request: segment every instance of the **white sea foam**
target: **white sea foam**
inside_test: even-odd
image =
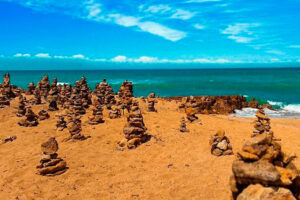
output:
[[[57,85],[64,85],[64,84],[68,85],[70,83],[64,82],[57,82]]]
[[[265,114],[271,118],[300,118],[300,104],[290,104],[292,105],[287,105],[280,109],[275,110],[265,109]],[[253,108],[244,108],[241,110],[235,110],[235,113],[231,115],[233,115],[233,116],[250,118],[254,118],[256,113],[257,109]]]
[[[267,102],[271,105],[274,106],[283,106],[283,102],[277,102],[268,100]]]

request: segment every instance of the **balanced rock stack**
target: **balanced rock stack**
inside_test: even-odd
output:
[[[28,88],[28,90],[26,90],[25,94],[28,95],[33,95],[36,87],[35,86],[33,82],[32,82],[28,85],[27,89]]]
[[[50,84],[49,79],[47,75],[45,75],[39,83],[38,85],[40,90],[40,95],[45,98],[47,98],[48,93],[50,90]]]
[[[14,88],[14,86],[12,85],[10,85],[10,76],[7,72],[7,74],[4,74],[3,83],[4,84],[0,84],[0,92],[1,94],[9,99],[15,98],[16,96],[16,95],[13,90]]]
[[[75,114],[69,114],[67,117],[67,127],[68,129],[70,134],[70,138],[68,139],[83,140],[87,138],[85,136],[81,134],[82,129],[81,124],[81,117]]]
[[[189,131],[186,127],[186,122],[184,117],[182,117],[180,123],[180,132],[189,132]]]
[[[30,127],[39,125],[38,124],[38,116],[32,111],[30,107],[29,107],[25,109],[27,110],[26,111],[25,116],[22,117],[18,123],[21,126]]]
[[[133,86],[132,82],[128,82],[130,81],[125,80],[122,84],[119,90],[118,95],[120,98],[133,97]]]
[[[141,111],[138,106],[131,106],[131,111],[128,115],[127,119],[127,123],[123,129],[123,132],[125,136],[125,139],[118,143],[122,148],[126,146],[130,149],[134,148],[143,143],[147,140],[147,136],[146,132],[147,128],[146,128],[144,123],[143,118]]]
[[[58,118],[58,122],[57,120],[56,126],[58,131],[63,131],[66,127],[67,129],[67,123],[64,119],[64,116],[59,116],[61,115],[57,116]]]
[[[4,95],[0,93],[0,109],[6,107],[10,106],[10,100]]]
[[[111,110],[109,112],[109,118],[112,119],[120,118],[121,116],[121,110],[117,105],[113,105],[111,108]]]
[[[57,142],[55,138],[53,137],[52,137],[47,141],[41,145],[42,154],[41,157],[40,164],[36,167],[38,171],[38,174],[48,176],[52,176],[59,175],[63,173],[67,170],[67,163],[61,158],[59,158],[57,152],[59,147]]]
[[[225,131],[224,130],[220,130],[210,138],[209,144],[211,147],[211,153],[216,156],[228,155],[232,155],[233,154],[232,147],[229,140],[225,135]]]
[[[256,120],[254,122],[254,130],[252,136],[253,137],[259,134],[268,133],[271,131],[270,122],[270,118],[266,116],[263,108],[261,107],[258,108],[256,115]]]
[[[92,125],[96,125],[100,123],[104,123],[103,116],[103,109],[101,104],[99,103],[97,104],[95,104],[93,109],[92,111],[92,115],[93,116],[89,117],[89,121],[88,123]]]
[[[147,110],[149,112],[157,112],[157,110],[155,108],[155,103],[157,103],[157,101],[155,97],[155,95],[156,94],[152,93],[148,95],[147,99],[148,103]]]
[[[52,86],[48,94],[48,95],[47,99],[49,103],[49,107],[48,110],[51,111],[55,111],[59,110],[57,106],[57,104],[59,93],[56,86],[52,85]]]
[[[92,105],[91,96],[91,89],[88,87],[87,82],[85,77],[82,77],[79,83],[80,90],[80,94],[82,101],[83,107],[88,108],[91,103]]]
[[[16,115],[17,117],[21,117],[25,115],[26,111],[26,109],[25,98],[21,95],[19,95],[18,99],[18,103]]]
[[[39,121],[40,120],[45,120],[50,118],[50,116],[46,110],[41,110],[38,114]]]
[[[42,103],[41,99],[40,90],[37,86],[33,92],[33,96],[34,95],[33,99],[30,100],[31,104],[36,105],[38,105]]]
[[[230,180],[230,184],[234,199],[243,200],[249,199],[278,200],[293,200],[300,199],[300,180],[299,173],[292,161],[295,157],[295,155],[285,153],[281,149],[281,145],[273,140],[272,135],[264,133],[252,138],[244,144],[241,151],[238,152],[238,158],[233,163],[232,167],[233,175]]]
[[[106,79],[103,79],[103,81],[101,83],[97,84],[96,88],[94,92],[94,93],[97,97],[100,100],[101,104],[107,105],[110,108],[116,101],[114,95],[115,97],[115,95],[111,86],[106,81]]]
[[[196,99],[192,96],[191,96],[188,101],[185,105],[185,112],[187,116],[187,118],[190,122],[194,122],[198,120],[198,117],[196,115],[198,112]]]

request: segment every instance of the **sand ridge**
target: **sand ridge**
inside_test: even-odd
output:
[[[108,111],[104,109],[104,117],[105,123],[94,126],[88,125],[88,118],[91,114],[91,109],[87,109],[87,114],[82,117],[82,133],[92,137],[84,141],[68,142],[61,142],[70,135],[67,130],[60,132],[55,127],[57,119],[54,115],[61,111],[49,112],[50,119],[41,121],[37,127],[26,128],[17,125],[19,118],[13,113],[17,100],[13,100],[10,107],[0,110],[0,134],[4,136],[17,135],[17,140],[0,146],[0,199],[103,199],[222,199],[226,200],[231,198],[231,192],[229,186],[229,178],[231,174],[231,168],[235,155],[218,157],[210,155],[209,137],[220,129],[224,129],[233,147],[233,152],[236,153],[250,136],[253,130],[253,119],[242,118],[220,115],[198,115],[203,125],[186,123],[190,133],[180,133],[180,118],[186,115],[177,109],[179,104],[174,101],[170,102],[159,100],[156,106],[157,112],[147,112],[147,104],[140,100],[140,106],[142,110],[145,124],[148,129],[147,133],[153,136],[150,141],[141,145],[137,148],[132,150],[118,151],[117,144],[123,137],[122,130],[126,122],[126,118],[108,119]],[[36,167],[40,158],[40,145],[50,137],[56,137],[59,144],[58,154],[66,161],[69,168],[64,174],[54,177],[44,177],[36,174]],[[282,148],[300,154],[300,119],[271,119],[271,125],[276,137],[281,139]],[[35,113],[42,109],[47,109],[47,104],[32,106]],[[300,162],[298,157],[295,161],[296,166],[300,169]]]

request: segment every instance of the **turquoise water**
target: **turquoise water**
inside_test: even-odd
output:
[[[300,68],[271,69],[203,69],[181,70],[103,70],[69,71],[10,71],[12,84],[16,85],[26,90],[28,83],[32,81],[35,83],[39,81],[44,74],[48,74],[51,81],[56,76],[59,82],[72,84],[83,76],[87,78],[90,87],[94,89],[96,84],[101,82],[104,77],[112,86],[116,92],[121,84],[126,79],[134,83],[134,96],[147,96],[150,92],[154,92],[162,96],[215,95],[244,95],[249,97],[256,97],[262,102],[268,101],[277,106],[284,106],[291,105],[296,106],[299,110],[298,103],[300,106]],[[0,76],[7,72],[0,71]]]

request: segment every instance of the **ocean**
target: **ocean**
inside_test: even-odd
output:
[[[153,92],[163,97],[171,96],[224,95],[242,95],[246,97],[250,100],[253,96],[261,103],[268,103],[281,110],[269,115],[276,117],[300,117],[300,68],[277,68],[273,69],[269,68],[261,69],[263,68],[239,69],[234,68],[232,69],[178,69],[174,70],[170,69],[162,70],[154,69],[156,70],[78,70],[32,71],[0,71],[0,77],[9,72],[11,76],[11,83],[26,90],[28,83],[32,81],[36,84],[46,73],[50,80],[57,76],[58,82],[72,84],[83,76],[85,76],[90,87],[94,89],[97,83],[101,82],[103,78],[106,78],[108,83],[111,84],[116,93],[124,80],[132,81],[134,85],[134,96],[146,96],[150,93]],[[242,112],[238,112],[236,116],[253,116],[254,111],[249,109]]]

